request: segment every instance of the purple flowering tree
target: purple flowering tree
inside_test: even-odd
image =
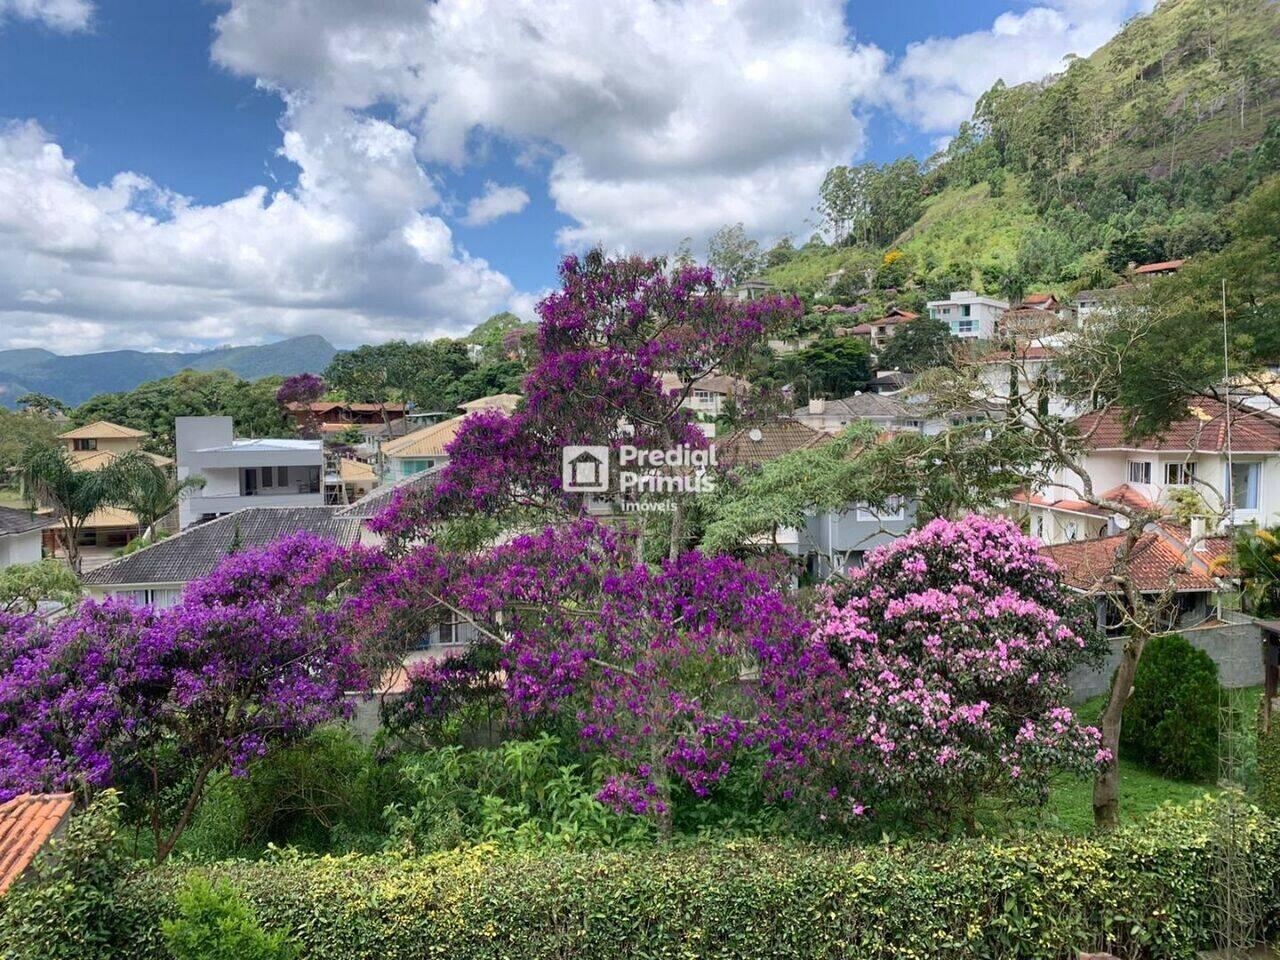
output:
[[[469,417],[449,449],[450,461],[434,491],[400,498],[374,525],[384,534],[405,541],[421,536],[433,523],[469,510],[492,514],[533,509],[575,516],[582,508],[581,498],[566,497],[561,488],[561,449],[568,445],[603,445],[614,449],[623,443],[664,449],[680,443],[702,447],[707,441],[682,403],[706,376],[735,369],[774,326],[786,323],[802,311],[798,300],[767,298],[745,304],[725,296],[710,269],[686,266],[667,273],[664,261],[635,258],[611,260],[596,252],[568,257],[560,264],[561,288],[538,304],[537,363],[525,383],[525,403],[510,416],[498,413]],[[672,529],[673,558],[680,534],[678,518]],[[664,372],[676,377],[664,385]]]
[[[1069,670],[1099,654],[1099,643],[1086,614],[1064,588],[1052,563],[1038,553],[1036,543],[1009,521],[973,515],[957,522],[939,519],[877,551],[822,606],[812,638],[801,654],[765,662],[762,674],[771,773],[782,792],[819,808],[822,816],[850,820],[874,811],[938,829],[958,819],[971,826],[980,797],[1007,796],[1026,804],[1044,802],[1050,776],[1064,769],[1087,775],[1109,759],[1096,729],[1081,725],[1067,705]]]
[[[589,520],[579,520],[532,535],[521,536],[461,564],[430,546],[418,549],[374,579],[354,604],[368,623],[396,631],[415,630],[443,609],[472,622],[498,653],[509,711],[517,718],[570,723],[586,747],[607,757],[613,770],[599,798],[617,809],[653,816],[664,836],[671,832],[672,794],[678,786],[705,797],[728,773],[741,748],[755,742],[756,704],[749,679],[762,653],[779,645],[795,649],[806,632],[768,576],[730,558],[688,553],[655,569],[636,563],[631,537]],[[401,721],[415,713],[429,723],[460,681],[452,666],[437,666],[415,678],[410,703],[401,705]]]
[[[242,771],[247,762],[345,713],[344,691],[366,687],[356,648],[344,630],[335,592],[362,568],[363,555],[304,534],[261,548],[247,548],[227,558],[212,574],[188,587],[177,606],[158,611],[117,601],[87,602],[75,614],[51,625],[11,617],[1,623],[3,660],[0,666],[0,797],[26,791],[73,789],[87,794],[108,784],[124,787],[153,833],[157,861],[166,858],[188,825],[215,770]]]
[[[295,404],[299,405],[297,420],[302,434],[308,437],[318,435],[318,422],[309,406],[322,397],[327,388],[324,379],[314,374],[306,372],[286,377],[276,392],[276,403],[286,409]]]

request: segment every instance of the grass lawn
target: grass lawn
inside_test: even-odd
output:
[[[1122,821],[1139,820],[1165,802],[1184,803],[1220,789],[1216,784],[1186,783],[1168,779],[1122,757],[1120,764],[1120,800]],[[1075,834],[1086,834],[1092,830],[1092,781],[1063,777],[1052,786],[1048,803],[1043,813],[1043,826]],[[1253,726],[1262,692],[1261,686],[1229,691],[1237,709],[1237,721],[1247,743],[1253,744]],[[1099,695],[1078,706],[1077,713],[1087,723],[1096,723],[1105,703],[1105,698]]]
[[[27,509],[28,505],[17,489],[13,487],[0,486],[0,506],[8,507],[16,509]]]

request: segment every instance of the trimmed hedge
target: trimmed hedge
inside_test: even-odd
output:
[[[1123,957],[1188,957],[1212,941],[1214,874],[1222,800],[1209,798],[1185,808],[1163,808],[1141,823],[1093,840],[1041,834],[1012,839],[861,848],[783,847],[756,842],[648,851],[521,854],[482,847],[414,859],[387,857],[302,858],[168,867],[123,880],[116,897],[135,926],[128,957],[165,958],[160,924],[175,911],[175,892],[193,871],[228,882],[248,900],[265,929],[289,933],[303,958],[319,960],[396,960],[500,958],[860,958],[1057,958],[1104,947]],[[1240,861],[1254,865],[1253,887],[1263,916],[1274,916],[1280,901],[1280,827],[1246,806]]]

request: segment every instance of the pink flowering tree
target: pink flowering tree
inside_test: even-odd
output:
[[[203,797],[211,775],[222,768],[241,773],[248,762],[345,713],[344,691],[366,687],[355,647],[343,629],[336,593],[360,568],[363,557],[323,540],[302,534],[263,548],[247,548],[227,558],[213,573],[189,586],[177,606],[159,611],[118,601],[86,602],[76,613],[52,625],[9,617],[0,624],[0,798],[26,791],[75,790],[86,794],[107,785],[121,786],[152,832],[158,861],[169,855]]]
[[[1050,777],[1061,770],[1089,774],[1109,759],[1096,729],[1082,725],[1067,705],[1069,670],[1100,655],[1099,640],[1085,612],[1064,588],[1051,561],[1012,522],[973,515],[957,522],[940,519],[870,554],[864,567],[852,572],[849,583],[826,598],[809,644],[802,654],[765,662],[762,679],[771,772],[780,790],[831,817],[848,821],[874,812],[939,829],[958,819],[971,825],[981,799],[998,795],[1033,804],[1044,802]]]
[[[636,563],[630,537],[588,519],[514,539],[467,561],[463,573],[433,547],[422,547],[373,580],[353,606],[396,631],[447,608],[474,624],[498,655],[508,708],[515,719],[571,725],[586,748],[605,757],[612,772],[598,798],[615,808],[654,817],[664,835],[671,831],[673,795],[677,790],[707,797],[756,738],[756,706],[749,679],[762,653],[777,645],[798,647],[806,631],[768,576],[729,558],[688,553],[655,569]],[[429,724],[464,681],[454,663],[425,668],[397,710],[402,723],[416,715]]]
[[[763,343],[769,330],[799,315],[799,301],[768,298],[745,304],[725,296],[709,269],[687,266],[668,273],[664,261],[635,258],[611,260],[596,252],[567,257],[560,266],[562,287],[538,304],[537,363],[525,382],[525,403],[509,416],[499,412],[470,416],[448,449],[450,460],[434,490],[400,497],[373,526],[395,540],[414,540],[439,521],[472,511],[492,515],[533,511],[544,517],[548,510],[563,516],[576,516],[584,506],[580,497],[566,496],[561,485],[561,449],[568,445],[603,445],[614,449],[623,443],[665,449],[681,443],[700,448],[707,440],[682,404],[703,379],[715,372],[729,372],[747,359],[753,346]],[[672,544],[678,543],[679,522],[673,525]],[[663,374],[674,374],[664,385]]]

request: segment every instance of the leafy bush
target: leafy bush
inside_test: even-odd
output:
[[[33,877],[13,886],[0,900],[0,956],[8,960],[80,960],[91,955],[95,960],[129,956],[124,933],[131,923],[122,913],[124,902],[115,896],[116,885],[125,868],[117,842],[120,801],[114,790],[100,794],[86,811],[72,816],[62,837],[54,838],[36,860]]]
[[[1220,687],[1218,680],[1218,667],[1206,653],[1195,648],[1181,635],[1164,635],[1148,640],[1136,674],[1133,693],[1124,710],[1121,737],[1122,752],[1170,778],[1199,782],[1208,782],[1216,776]]]
[[[407,788],[395,763],[380,762],[374,751],[344,727],[328,727],[319,729],[297,745],[280,750],[250,764],[243,777],[222,776],[213,788],[181,845],[182,851],[205,859],[258,855],[267,844],[296,847],[314,853],[358,851],[371,852],[380,848],[385,838],[383,811],[405,796]]]
[[[482,846],[411,859],[390,856],[292,859],[226,863],[202,872],[232,884],[252,906],[266,930],[290,930],[307,960],[419,960],[424,957],[595,960],[641,956],[653,958],[890,958],[1051,960],[1103,948],[1122,957],[1185,958],[1213,943],[1215,866],[1224,837],[1219,799],[1208,798],[1187,807],[1165,807],[1141,823],[1096,838],[1073,839],[1045,834],[999,840],[836,849],[751,842],[644,850],[530,853]],[[1280,908],[1280,825],[1247,807],[1235,825],[1238,854],[1256,867],[1249,892],[1265,917]],[[145,919],[130,934],[137,960],[166,957],[158,929],[187,875],[176,865],[135,877],[122,895]]]
[[[193,875],[177,893],[178,917],[161,921],[161,932],[175,960],[287,960],[294,955],[282,932],[265,933],[244,901],[226,881],[213,885],[203,876]]]
[[[571,848],[606,846],[652,839],[650,824],[640,817],[616,813],[595,798],[601,786],[566,756],[558,739],[546,734],[534,740],[508,742],[494,749],[468,751],[456,746],[437,748],[404,757],[400,772],[414,792],[410,801],[387,810],[391,829],[396,841],[417,852],[447,849],[467,843],[495,841],[519,848],[555,846]]]
[[[1274,718],[1270,730],[1264,730],[1262,724],[1262,705],[1260,704],[1258,718],[1256,752],[1257,756],[1256,787],[1258,803],[1264,810],[1273,815],[1280,815],[1280,718]]]

